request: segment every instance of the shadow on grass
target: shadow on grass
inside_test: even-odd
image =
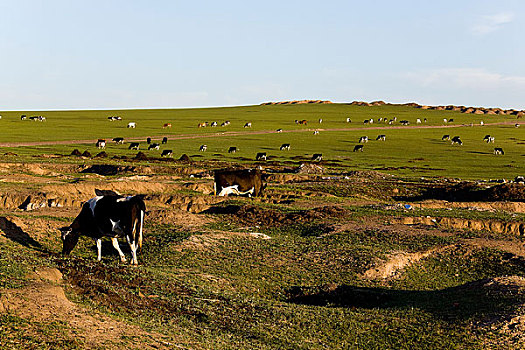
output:
[[[511,313],[515,309],[522,305],[525,299],[525,292],[516,285],[500,285],[491,279],[483,279],[458,286],[439,290],[424,291],[412,290],[402,290],[383,288],[368,288],[345,285],[333,285],[313,287],[292,287],[287,290],[287,302],[306,305],[332,307],[376,309],[410,309],[414,308],[423,310],[448,321],[475,319],[479,320]]]
[[[0,217],[0,229],[4,232],[6,237],[12,241],[20,244],[26,247],[31,248],[36,248],[40,250],[42,249],[42,245],[31,237],[28,233],[24,232],[21,228],[11,221],[5,217]]]

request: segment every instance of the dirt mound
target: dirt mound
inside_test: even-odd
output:
[[[92,156],[90,152],[86,150],[86,152],[85,150],[82,154],[83,157],[86,157],[91,158]]]
[[[74,149],[71,153],[70,155],[75,156],[82,156],[82,154],[78,149]]]
[[[321,174],[325,172],[325,168],[319,165],[314,164],[310,163],[304,163],[294,170],[295,173],[300,174]]]
[[[140,151],[139,151],[134,158],[136,160],[149,160],[149,157],[144,153]]]
[[[179,161],[186,162],[191,162],[191,159],[188,155],[184,154],[179,158]]]
[[[136,172],[137,168],[133,166],[122,166],[106,164],[94,164],[86,167],[79,172],[84,173],[93,173],[101,175],[115,175],[125,173]]]
[[[272,102],[267,102],[260,104],[263,105],[285,105],[304,104],[332,104],[332,102],[331,101],[323,100],[296,100],[292,101],[288,101]]]
[[[64,326],[66,334],[58,333],[45,334],[43,338],[52,337],[59,337],[65,343],[75,340],[86,348],[150,349],[167,348],[168,343],[162,341],[162,336],[144,331],[138,327],[114,320],[104,315],[96,314],[89,310],[85,310],[69,301],[65,295],[63,288],[56,283],[62,283],[62,275],[57,269],[47,268],[39,268],[30,276],[34,279],[25,288],[4,290],[0,291],[0,313],[7,313],[24,318],[31,322],[43,323],[58,322]],[[33,332],[30,322],[25,329],[26,334]],[[134,338],[134,343],[122,342],[123,338]]]
[[[229,205],[213,207],[203,212],[210,214],[228,214],[233,216],[235,222],[249,226],[276,227],[290,225],[299,225],[312,223],[318,221],[320,222],[329,219],[343,218],[348,214],[347,210],[336,206],[328,206],[322,207],[290,213],[286,213],[273,209],[264,208],[259,206],[247,205],[242,206],[238,205]],[[328,232],[334,230],[328,226],[326,227],[318,227],[319,230]]]
[[[104,151],[102,151],[95,155],[95,158],[107,158],[108,156],[108,154]]]
[[[491,202],[504,201],[525,202],[525,185],[514,183],[508,183],[500,184],[487,188],[473,182],[461,182],[457,184],[431,187],[423,191],[421,195],[413,197],[393,197],[397,200],[423,200],[432,199],[445,200],[451,202]]]

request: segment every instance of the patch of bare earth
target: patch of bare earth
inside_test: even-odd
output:
[[[32,322],[50,322],[57,321],[65,325],[66,331],[70,337],[82,342],[86,348],[127,349],[147,349],[172,348],[176,346],[164,340],[161,335],[145,331],[140,328],[85,309],[68,300],[61,285],[62,275],[56,268],[40,268],[32,276],[32,281],[25,287],[18,289],[0,290],[0,312],[18,316]]]

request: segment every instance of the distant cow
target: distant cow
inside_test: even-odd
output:
[[[200,128],[207,127],[208,125],[208,123],[206,122],[202,122],[204,123],[199,123],[198,126]]]
[[[235,153],[237,151],[237,147],[232,147],[234,146],[230,147],[229,146],[228,153]]]
[[[360,136],[359,143],[364,143],[368,142],[368,137],[366,136],[362,136],[361,138]]]
[[[251,128],[252,127],[252,123],[251,122],[247,122],[246,124],[245,122],[244,128]]]
[[[321,123],[323,122],[323,119],[321,117],[318,122]]]
[[[450,141],[450,135],[443,135],[441,140],[444,141]]]
[[[163,128],[171,128],[172,126],[172,124],[170,123],[165,123],[163,126]]]
[[[99,139],[96,144],[96,147],[100,149],[104,149],[106,145],[106,140],[102,139]]]
[[[346,118],[346,122],[349,123],[351,123],[351,118]]]
[[[202,146],[201,144],[199,151],[204,152],[207,150],[207,145],[203,144]]]
[[[450,119],[449,118],[448,123],[450,123],[454,122],[454,119]]]
[[[160,142],[163,144],[167,144],[168,140],[168,138],[167,137],[163,137],[162,141]]]
[[[416,120],[416,124],[421,124],[422,123],[420,118],[417,118]]]
[[[226,196],[231,194],[238,195],[244,195],[249,197],[254,196],[260,196],[264,187],[263,182],[263,177],[261,171],[257,169],[246,169],[244,170],[216,170],[214,174],[214,193],[218,196]]]
[[[283,129],[277,129],[276,132],[278,133],[282,133],[283,131]]]
[[[97,247],[97,260],[101,261],[102,237],[110,237],[114,247],[118,252],[122,262],[126,261],[124,254],[121,250],[118,243],[118,237],[125,237],[130,247],[132,255],[131,264],[138,265],[137,250],[142,247],[144,219],[146,208],[141,195],[135,196],[123,197],[111,191],[111,195],[99,195],[102,191],[95,190],[97,196],[84,203],[79,214],[69,226],[60,228],[63,245],[62,253],[67,255],[71,252],[78,242],[80,236],[86,236],[95,239]]]
[[[483,139],[485,142],[490,143],[494,143],[495,141],[495,137],[488,135],[486,135]]]
[[[318,129],[317,131],[316,129],[313,133],[313,135],[318,135],[319,133]]]
[[[127,124],[127,128],[136,128],[136,122],[130,122]]]
[[[313,154],[312,158],[312,162],[313,161],[319,162],[322,161],[322,154]]]
[[[494,148],[494,154],[497,155],[504,155],[504,152],[502,148]]]
[[[266,161],[267,159],[267,153],[265,152],[260,152],[256,154],[256,160],[259,161]]]
[[[120,137],[116,137],[118,138],[114,138],[111,140],[117,144],[123,144],[124,142],[124,138]]]
[[[307,120],[302,120],[298,121],[298,124],[303,125],[307,125],[308,121],[307,123]]]
[[[172,155],[172,150],[163,150],[161,154],[161,157],[171,157]]]
[[[110,116],[106,118],[110,121],[116,121],[117,119],[117,118],[113,116]]]
[[[447,123],[448,121],[445,117],[443,120],[443,123]]]
[[[150,150],[154,149],[159,150],[160,148],[160,144],[158,143],[152,143],[148,146],[148,150]]]
[[[289,151],[290,149],[290,144],[283,144],[280,146],[280,150],[282,151],[285,150]]]
[[[25,115],[21,115],[20,119],[22,120],[26,120],[27,118],[27,116]]]
[[[353,152],[355,152],[359,151],[363,152],[364,146],[365,145],[356,145],[353,150]]]
[[[385,141],[386,139],[386,135],[380,134],[382,135],[378,135],[376,139],[378,141]]]
[[[139,150],[139,148],[140,144],[135,142],[134,142],[130,143],[130,144],[128,148],[130,150]]]
[[[146,142],[148,145],[151,144],[152,139],[149,137],[147,137],[146,140]]]
[[[401,120],[400,123],[405,126],[409,125],[411,123],[407,120]]]
[[[459,136],[455,136],[451,139],[451,143],[452,145],[457,144],[462,145],[463,143]]]
[[[211,123],[211,127],[217,127],[218,123],[214,121],[214,122]]]
[[[517,123],[515,125],[516,128],[520,127],[520,125],[521,124]]]
[[[230,121],[223,121],[225,122],[221,123],[221,127],[224,127],[230,125]]]
[[[368,124],[371,122],[369,121],[371,120],[367,119],[363,121],[363,124]]]

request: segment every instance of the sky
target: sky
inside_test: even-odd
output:
[[[163,108],[251,105],[269,101],[320,99],[341,102],[382,100],[393,103],[416,102],[429,105],[463,105],[525,109],[525,0],[443,0],[439,1],[405,0],[245,1],[111,0],[0,0],[0,110]]]

